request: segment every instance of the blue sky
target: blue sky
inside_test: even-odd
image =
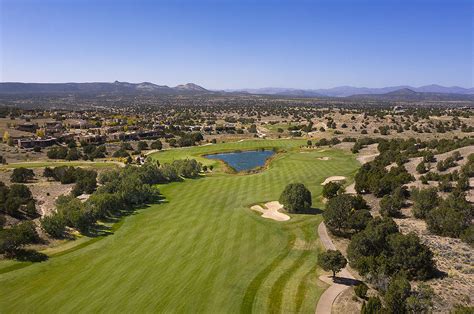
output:
[[[49,82],[122,81],[139,82],[146,81],[173,86],[181,83],[192,82],[214,89],[271,87],[323,88],[345,85],[375,87],[406,84],[417,86],[434,83],[451,86],[472,87],[474,78],[474,45],[473,30],[474,0],[418,1],[364,1],[360,0],[312,1],[291,0],[285,1],[239,1],[235,0],[187,1],[25,0],[0,0],[0,81]]]

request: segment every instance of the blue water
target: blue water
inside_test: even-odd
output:
[[[261,151],[245,151],[239,152],[225,153],[206,155],[205,157],[212,159],[217,159],[222,160],[238,172],[243,171],[254,169],[254,168],[264,166],[267,159],[272,156],[275,152],[271,150],[265,150]]]

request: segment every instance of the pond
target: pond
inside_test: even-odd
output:
[[[259,167],[264,166],[267,159],[276,153],[272,150],[256,150],[252,151],[242,151],[236,152],[224,153],[205,155],[204,157],[211,159],[218,159],[223,161],[238,172],[250,170]]]

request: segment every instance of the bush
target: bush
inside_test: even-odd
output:
[[[413,205],[412,212],[415,217],[420,219],[424,219],[428,213],[439,205],[440,200],[436,188],[420,189],[415,188],[411,192],[411,197],[413,201]]]
[[[34,178],[35,174],[34,174],[33,170],[21,167],[19,168],[15,168],[12,173],[11,176],[11,182],[18,183],[26,183]]]
[[[112,156],[118,158],[126,158],[130,157],[130,154],[124,149],[122,148],[114,152]]]
[[[329,199],[334,197],[343,190],[342,184],[337,182],[328,182],[328,183],[324,185],[322,193],[323,197]]]
[[[445,200],[440,203],[439,207],[430,211],[426,218],[428,229],[435,234],[443,236],[455,237],[459,237],[471,224],[472,217],[474,212],[471,204],[467,202],[464,195],[456,195],[450,194]]]
[[[367,303],[364,302],[362,306],[361,313],[362,314],[378,314],[382,313],[382,303],[379,297],[370,297],[367,302]]]
[[[367,297],[368,287],[365,283],[360,283],[354,287],[354,291],[357,297],[364,299]]]
[[[160,140],[157,140],[151,143],[151,147],[152,149],[161,150],[162,148],[162,144]]]
[[[419,174],[423,174],[429,171],[428,170],[426,167],[425,163],[423,161],[421,162],[417,165],[416,170]]]
[[[473,314],[474,312],[474,306],[473,306],[455,305],[451,311],[450,314]]]
[[[406,313],[406,299],[410,296],[411,290],[411,286],[408,280],[402,276],[396,276],[391,279],[388,288],[384,296],[385,305],[388,313]]]
[[[140,151],[148,149],[148,145],[147,142],[143,141],[139,141],[137,145],[137,150]]]
[[[52,147],[47,153],[47,157],[51,159],[65,159],[68,153],[68,148],[60,146],[58,147]]]
[[[467,243],[472,246],[474,245],[474,225],[472,225],[465,229],[461,235],[461,240]]]
[[[452,189],[452,185],[450,181],[447,177],[443,177],[443,178],[438,184],[438,189],[443,192],[450,192]]]
[[[45,231],[47,233],[54,238],[62,238],[64,235],[66,226],[66,222],[63,216],[59,214],[54,214],[49,216],[45,216],[40,220],[41,226]]]
[[[95,219],[99,219],[118,214],[121,210],[125,209],[123,205],[123,201],[119,194],[115,193],[93,193],[86,202],[86,205],[88,209],[92,214]]]
[[[303,184],[299,183],[293,183],[286,186],[279,199],[279,202],[284,205],[285,208],[290,212],[302,212],[306,211],[310,209],[312,205],[312,200],[311,193]]]
[[[58,212],[58,214],[64,217],[65,223],[68,226],[76,229],[83,233],[89,231],[90,228],[95,222],[90,212],[86,211],[85,205],[78,199],[72,196],[59,196],[56,201],[56,205]]]
[[[12,228],[0,230],[0,253],[4,253],[8,255],[12,255],[16,254],[19,249],[26,244],[35,243],[39,242],[39,237],[36,231],[34,223],[30,221],[26,221],[28,222],[23,222],[12,227]]]
[[[402,204],[393,197],[389,195],[386,195],[381,199],[380,204],[380,211],[382,216],[395,217],[400,217],[401,213],[400,211],[402,207]]]
[[[432,299],[434,293],[432,288],[428,285],[421,283],[414,292],[413,290],[411,294],[406,300],[406,308],[409,313],[431,313],[431,309],[433,304]]]

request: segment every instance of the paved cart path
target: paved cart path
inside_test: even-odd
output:
[[[332,306],[336,298],[344,291],[354,284],[355,279],[345,267],[341,272],[339,272],[335,283],[331,277],[326,275],[321,276],[319,279],[331,285],[321,296],[318,302],[315,313],[318,314],[327,314],[331,313]],[[329,250],[337,250],[329,236],[324,222],[321,222],[318,228],[318,234],[321,241],[324,247]]]

